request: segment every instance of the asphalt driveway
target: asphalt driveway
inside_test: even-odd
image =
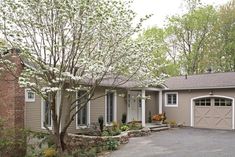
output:
[[[152,135],[145,137],[131,138],[129,143],[123,146],[118,150],[112,153],[111,152],[111,157],[235,157],[235,131],[213,130],[202,129],[184,128],[175,128],[177,129],[172,129],[165,131],[152,133]]]

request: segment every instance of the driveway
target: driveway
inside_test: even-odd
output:
[[[177,129],[172,129],[165,131],[152,133],[152,135],[145,137],[131,138],[129,143],[125,145],[121,146],[121,148],[115,152],[111,153],[111,157],[235,157],[235,131],[213,130],[202,129],[184,128],[175,128]]]

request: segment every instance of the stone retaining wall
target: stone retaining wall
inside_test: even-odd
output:
[[[67,147],[68,145],[69,149],[74,150],[79,149],[77,148],[88,149],[94,147],[101,147],[106,146],[108,140],[109,142],[110,138],[117,140],[120,144],[125,144],[129,142],[129,137],[127,133],[123,133],[117,136],[88,136],[84,135],[68,134],[68,137],[66,139]]]
[[[144,128],[140,130],[134,130],[128,131],[128,136],[131,137],[138,137],[147,136],[151,134],[151,130],[148,128]]]
[[[119,135],[115,136],[88,136],[84,135],[68,134],[68,135],[65,141],[66,142],[69,149],[71,150],[75,150],[79,148],[84,149],[88,149],[94,147],[102,147],[106,146],[108,140],[113,139],[117,140],[120,144],[125,144],[129,142],[129,138],[132,137],[136,137],[147,136],[151,134],[151,133],[150,129],[145,128],[141,130],[133,130],[125,132],[123,132]]]

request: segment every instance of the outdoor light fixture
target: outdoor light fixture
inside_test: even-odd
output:
[[[213,95],[213,91],[211,91],[210,90],[209,95]]]

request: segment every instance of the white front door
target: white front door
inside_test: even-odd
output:
[[[128,122],[133,121],[141,121],[141,100],[138,96],[142,95],[141,94],[141,92],[139,91],[129,91],[128,93],[128,97],[127,101],[129,102],[127,102],[128,108]]]

